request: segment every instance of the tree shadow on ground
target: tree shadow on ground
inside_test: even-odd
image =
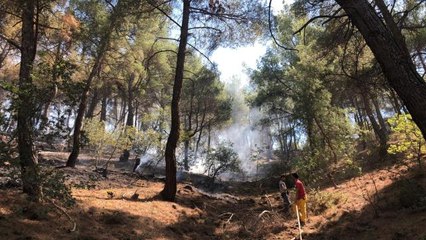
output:
[[[29,204],[19,189],[0,190],[1,197],[0,202],[0,239],[114,239],[226,239],[260,239],[267,234],[272,234],[285,231],[287,227],[282,224],[268,226],[272,222],[280,222],[275,218],[277,214],[266,214],[261,218],[257,217],[266,207],[250,201],[240,201],[230,198],[221,200],[208,197],[187,189],[180,184],[179,188],[180,192],[177,196],[176,202],[172,203],[159,201],[159,195],[140,196],[139,200],[123,199],[114,199],[100,198],[94,194],[83,202],[79,200],[77,206],[67,210],[69,214],[75,221],[77,225],[76,231],[70,232],[73,224],[63,214],[56,211],[48,204],[40,209],[48,208],[45,212],[38,214],[43,216],[31,218],[22,211]],[[137,208],[145,208],[150,214],[133,213],[130,208],[122,210],[120,205],[132,204]],[[83,204],[91,201],[104,202],[104,207],[92,207]],[[112,201],[117,201],[117,205],[113,205],[113,210],[109,204],[116,204]],[[161,219],[161,216],[166,216],[166,219]],[[160,218],[154,214],[161,214]],[[159,211],[165,211],[170,213],[163,213]]]
[[[320,227],[316,233],[309,234],[303,239],[328,240],[348,240],[352,239],[357,240],[377,240],[381,239],[385,240],[420,239],[426,239],[426,208],[426,176],[410,176],[408,177],[402,177],[388,186],[379,191],[364,192],[366,200],[370,202],[358,211],[346,211],[338,210],[342,213],[336,217],[331,216],[327,221],[328,223]],[[375,184],[373,181],[367,184]]]

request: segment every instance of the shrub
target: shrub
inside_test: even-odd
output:
[[[144,154],[150,148],[157,148],[161,147],[160,137],[160,133],[150,129],[143,131],[138,131],[136,128],[127,126],[123,127],[118,127],[111,131],[106,129],[105,125],[106,124],[95,119],[87,119],[84,126],[84,130],[89,142],[89,145],[94,152],[97,160],[109,151],[116,152],[121,152],[125,150],[133,150],[138,155]]]
[[[328,209],[338,204],[344,200],[343,196],[340,194],[322,191],[320,191],[315,189],[307,196],[309,197],[308,202],[309,206],[308,209],[317,215],[322,213]]]
[[[212,179],[212,183],[214,183],[216,177],[223,173],[228,171],[233,172],[237,172],[241,171],[240,165],[240,161],[237,153],[233,149],[231,144],[227,145],[221,144],[208,155],[206,161],[206,171],[208,175]]]
[[[42,169],[40,172],[41,184],[43,191],[44,197],[57,200],[67,206],[71,206],[75,204],[75,200],[72,196],[71,189],[65,182],[66,181],[64,173],[55,169]]]
[[[420,167],[422,166],[421,157],[422,154],[426,153],[425,141],[422,135],[420,130],[417,126],[412,119],[411,115],[407,114],[401,114],[403,115],[398,115],[391,118],[388,121],[391,126],[392,133],[391,136],[391,140],[387,151],[390,154],[396,154],[401,153],[405,154],[409,158],[415,157]]]

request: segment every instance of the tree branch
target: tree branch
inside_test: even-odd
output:
[[[268,12],[268,24],[270,35],[272,38],[275,44],[279,47],[285,50],[297,50],[294,48],[287,47],[279,43],[275,37],[273,32],[272,29],[271,11],[271,6],[272,0],[269,1]]]
[[[216,31],[220,33],[223,33],[223,31],[219,29],[207,26],[202,26],[198,27],[194,27],[187,29],[190,30],[205,29],[212,30]]]
[[[339,15],[335,15],[340,11],[336,11],[333,15],[322,15],[316,16],[308,20],[303,26],[293,33],[293,35],[295,35],[299,33],[306,28],[309,24],[318,19],[324,18],[328,18],[322,23],[324,24],[328,22],[332,19],[336,19],[348,16],[345,14]]]
[[[19,50],[21,50],[21,46],[14,40],[7,37],[1,33],[0,34],[0,38],[4,40],[9,44]]]
[[[192,7],[189,9],[193,10],[190,12],[202,14],[215,17],[228,19],[236,21],[250,20],[248,18],[244,17],[244,14],[228,14],[211,12],[204,9]]]
[[[202,56],[209,62],[213,65],[215,65],[209,58],[207,55],[202,52],[197,48],[193,45],[189,43],[187,43],[187,45],[194,49],[196,51]],[[179,42],[180,41],[179,39],[163,37],[159,37],[156,39],[167,40],[171,40]]]
[[[173,50],[167,49],[163,50],[160,50],[151,55],[149,58],[143,60],[144,65],[146,68],[150,65],[149,64],[152,59],[153,58],[158,54],[166,52],[171,52],[177,54],[177,52]]]
[[[169,2],[171,1],[167,1],[158,5],[153,4],[152,1],[147,1],[148,3],[149,4],[159,11],[163,14],[170,20],[180,28],[181,28],[181,25],[164,11],[164,10],[160,8],[160,6],[168,2]]]

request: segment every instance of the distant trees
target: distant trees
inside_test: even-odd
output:
[[[212,50],[221,45],[236,46],[249,42],[256,38],[262,31],[261,27],[263,14],[265,9],[259,1],[230,1],[215,2],[206,7],[208,3],[204,1],[187,0],[183,0],[182,11],[182,22],[178,23],[170,17],[169,18],[179,27],[180,31],[179,45],[177,55],[176,66],[171,107],[171,127],[165,150],[166,172],[166,181],[165,186],[161,193],[163,199],[170,201],[174,201],[176,192],[176,156],[175,152],[180,136],[180,120],[179,103],[181,95],[185,66],[186,48],[189,43],[188,38],[190,33],[201,43],[205,44],[204,49]],[[194,45],[190,44],[192,48],[199,51]],[[156,7],[163,13],[166,12],[159,7]]]
[[[24,191],[38,201],[42,196],[34,143],[39,140],[48,141],[62,148],[73,147],[66,166],[74,167],[82,144],[82,136],[88,136],[92,147],[98,138],[90,128],[99,129],[98,133],[126,136],[123,159],[127,159],[131,151],[138,156],[151,151],[166,159],[166,184],[162,194],[164,199],[173,201],[176,193],[176,150],[182,141],[182,165],[188,170],[192,160],[203,154],[212,161],[220,151],[211,147],[211,133],[237,118],[242,118],[232,107],[245,105],[242,98],[232,98],[219,80],[219,73],[207,58],[208,53],[219,46],[239,47],[264,35],[267,14],[264,2],[244,0],[205,1],[197,0],[169,1],[142,1],[130,0],[108,1],[80,0],[67,2],[59,1],[20,1],[0,0],[0,99],[0,131],[17,135]],[[426,132],[425,42],[425,3],[421,1],[363,1],[330,0],[325,1],[297,1],[275,18],[271,18],[271,30],[278,30],[277,41],[298,50],[290,51],[272,47],[259,62],[258,69],[251,71],[251,85],[253,92],[248,93],[250,103],[265,115],[258,124],[268,130],[270,145],[287,165],[298,158],[307,171],[331,172],[341,159],[348,158],[356,146],[364,149],[374,141],[384,154],[390,139],[404,135],[397,132],[397,127],[391,129],[387,120],[391,115],[409,112],[424,137]],[[222,169],[211,165],[210,172],[216,177]],[[176,40],[173,36],[177,28],[180,32]],[[86,117],[88,125],[86,134],[84,123]]]
[[[83,30],[83,34],[87,34],[85,40],[95,42],[95,48],[88,51],[93,57],[92,62],[93,60],[92,66],[85,82],[82,91],[78,110],[74,125],[73,138],[73,145],[71,153],[66,164],[69,167],[75,167],[75,166],[80,149],[80,137],[82,125],[86,109],[89,92],[92,87],[92,83],[96,77],[101,71],[101,67],[104,63],[105,56],[110,49],[110,45],[113,37],[114,31],[119,28],[129,10],[137,6],[138,5],[130,0],[118,0],[115,5],[106,3],[88,2],[82,2],[80,13],[77,12],[77,16],[81,15],[83,22],[87,16],[87,26],[82,26]],[[94,28],[98,30],[98,32],[93,32]]]
[[[169,98],[168,83],[170,79],[170,54],[156,55],[161,48],[174,46],[170,43],[154,44],[158,34],[166,32],[168,26],[159,27],[159,22],[164,20],[162,15],[150,15],[153,11],[152,7],[146,8],[137,1],[119,1],[113,4],[108,1],[74,1],[70,4],[63,5],[54,1],[1,1],[0,39],[1,65],[0,81],[2,102],[1,109],[1,130],[11,133],[17,128],[24,191],[38,201],[42,196],[36,155],[34,151],[34,139],[61,143],[69,138],[74,123],[75,127],[73,151],[67,165],[74,166],[79,150],[82,125],[84,116],[91,118],[97,116],[108,125],[119,125],[126,120],[120,116],[125,116],[128,122],[133,122],[135,126],[148,132],[157,128],[160,133],[164,134],[167,119],[163,113]],[[156,142],[161,142],[161,138],[155,134],[146,134],[156,138],[137,150],[140,154],[149,146],[162,148]],[[3,115],[4,111],[10,113],[10,103],[12,99],[17,121],[9,114]],[[119,91],[126,81],[129,83],[124,97]],[[132,102],[120,112],[120,99],[126,99],[121,103]],[[13,63],[20,59],[20,74]],[[159,114],[150,114],[155,110],[160,109]],[[124,64],[124,59],[128,59],[131,64]],[[146,144],[143,140],[134,144]],[[140,17],[142,13],[146,13],[145,18]],[[98,102],[102,105],[99,111]]]
[[[380,155],[383,159],[387,152],[390,129],[386,119],[389,115],[402,113],[406,111],[414,112],[413,119],[421,130],[425,119],[423,101],[426,91],[424,77],[419,74],[425,71],[424,59],[418,49],[425,49],[426,43],[423,39],[424,21],[419,20],[424,16],[425,2],[405,1],[390,3],[382,1],[362,2],[338,1],[297,1],[273,22],[279,31],[277,42],[282,44],[276,48],[270,49],[260,62],[257,70],[252,71],[251,78],[256,93],[250,98],[252,105],[262,107],[269,115],[261,123],[269,125],[284,157],[291,159],[289,154],[299,148],[309,155],[303,155],[301,164],[306,168],[316,171],[323,169],[332,173],[334,163],[350,154],[354,142],[358,142],[360,147],[365,148],[372,139],[377,139]],[[301,134],[306,136],[306,142],[302,141]],[[408,88],[417,89],[409,94]],[[287,51],[292,47],[296,51]]]
[[[210,130],[214,128],[219,127],[224,124],[231,118],[231,97],[224,92],[224,87],[218,78],[218,73],[203,67],[196,73],[189,75],[183,85],[182,94],[181,109],[183,126],[183,133],[182,140],[184,144],[184,148],[183,165],[185,170],[189,170],[190,158],[190,148],[192,148],[193,158],[196,160],[201,140],[204,136],[208,135]]]
[[[156,151],[160,159],[166,145],[166,160],[175,159],[174,152],[178,144],[180,123],[179,94],[185,78],[185,90],[191,98],[185,98],[184,119],[187,127],[185,131],[187,146],[193,148],[196,155],[203,140],[209,137],[212,130],[227,121],[230,116],[230,98],[224,93],[223,85],[218,82],[218,75],[214,68],[204,66],[199,56],[207,57],[194,45],[204,46],[203,50],[211,51],[219,45],[236,46],[250,42],[260,35],[264,10],[258,2],[246,1],[216,3],[210,8],[208,2],[191,0],[180,2],[118,0],[114,2],[106,1],[72,1],[66,4],[53,1],[41,1],[16,3],[4,0],[1,6],[0,38],[1,96],[4,103],[1,107],[2,113],[9,108],[10,94],[17,94],[17,100],[13,102],[17,110],[18,121],[6,114],[1,114],[1,129],[10,132],[18,127],[23,174],[24,178],[34,180],[24,181],[25,190],[37,196],[37,160],[34,156],[33,135],[39,140],[48,141],[52,146],[72,147],[66,166],[75,167],[80,150],[83,136],[88,137],[90,146],[108,143],[96,141],[97,136],[92,130],[108,135],[128,128],[146,135],[132,139],[134,145],[124,151],[126,157],[131,149],[137,154],[144,154],[149,150]],[[166,18],[183,30],[180,39],[169,39],[170,25]],[[177,13],[172,9],[185,7],[183,24],[178,23],[171,18]],[[191,48],[191,59],[198,70],[185,68],[185,57],[188,53],[187,45]],[[18,57],[22,59],[19,85],[12,80],[18,76],[18,69],[12,64]],[[174,183],[175,162],[168,164],[169,179]],[[251,25],[253,31],[232,32]],[[84,133],[84,118],[88,119],[87,131]],[[171,132],[169,144],[165,143],[165,136]],[[173,200],[173,188],[166,199]],[[173,78],[176,83],[172,87],[170,83]],[[196,86],[187,85],[192,80]],[[166,115],[168,111],[174,112],[171,116]],[[104,124],[96,124],[97,118]],[[126,132],[123,136],[133,135]]]

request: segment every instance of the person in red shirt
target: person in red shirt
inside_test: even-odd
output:
[[[293,210],[296,211],[296,206],[299,213],[301,224],[302,225],[306,224],[307,218],[307,210],[306,205],[307,195],[304,186],[297,173],[293,173],[292,175],[295,180],[296,193],[295,196],[295,205],[293,205]]]

